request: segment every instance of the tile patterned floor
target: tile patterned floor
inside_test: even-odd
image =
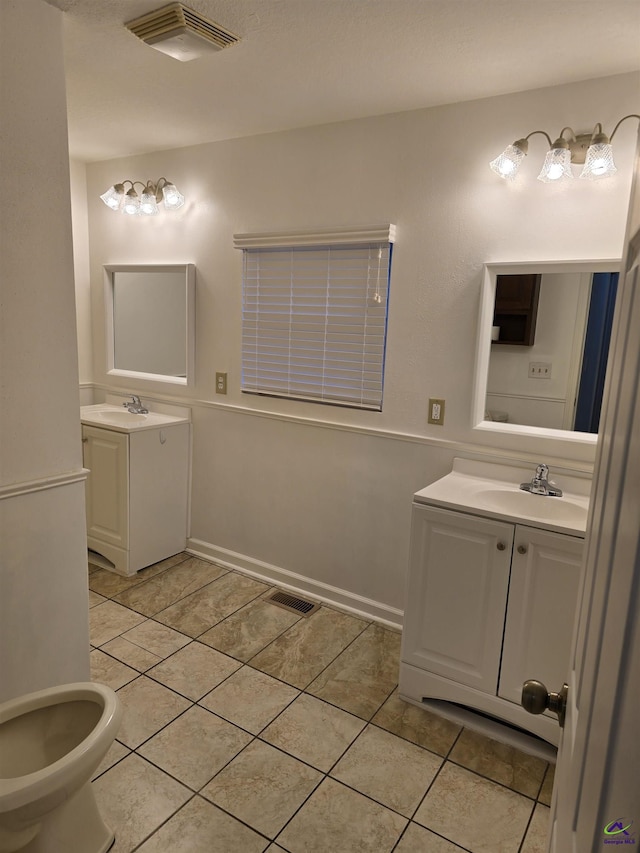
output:
[[[123,723],[116,742],[96,772],[93,785],[102,814],[116,832],[115,853],[392,853],[544,853],[554,767],[402,701],[396,694],[400,634],[325,605],[306,619],[266,602],[269,585],[182,553],[126,578],[89,565],[92,678],[116,689],[124,707]]]

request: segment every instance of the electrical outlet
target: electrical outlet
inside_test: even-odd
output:
[[[429,424],[443,425],[444,421],[445,405],[445,400],[431,398],[429,399],[428,420]]]
[[[551,375],[552,364],[544,362],[530,362],[528,376],[530,378],[536,378],[549,379]]]
[[[215,384],[216,394],[227,394],[227,372],[216,372],[215,377]]]

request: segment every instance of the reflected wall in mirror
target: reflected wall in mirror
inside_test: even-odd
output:
[[[173,265],[105,265],[105,292],[107,356],[108,373],[157,381],[187,385],[193,383],[194,351],[195,288],[195,266],[191,264]]]
[[[620,260],[603,260],[587,262],[547,262],[486,265],[479,324],[474,409],[474,427],[507,432],[565,435],[594,442],[598,427]],[[500,319],[496,306],[496,292],[501,276],[537,278],[539,282],[534,333],[525,345],[510,342],[496,325]],[[511,286],[517,278],[507,280]]]

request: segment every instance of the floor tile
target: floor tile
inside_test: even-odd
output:
[[[157,622],[151,619],[147,619],[122,635],[124,639],[139,646],[163,659],[167,657],[191,642],[191,638]]]
[[[133,669],[104,653],[100,650],[94,649],[89,653],[91,681],[104,684],[110,687],[114,690],[117,690],[138,676],[137,670]]]
[[[192,637],[197,637],[265,591],[267,585],[233,572],[230,572],[155,615],[155,619]]]
[[[407,822],[404,818],[334,780],[326,778],[276,840],[290,853],[381,853],[387,853],[392,850]]]
[[[182,553],[147,567],[130,576],[123,576],[105,569],[99,569],[90,576],[89,583],[90,588],[101,594],[110,598],[134,586],[138,585],[186,559],[186,554]]]
[[[240,752],[252,739],[251,735],[200,707],[193,706],[139,748],[138,753],[197,792],[226,764]]]
[[[365,719],[370,719],[386,700],[397,684],[400,654],[400,634],[377,625],[369,625],[335,661],[322,672],[308,688],[308,692]]]
[[[527,831],[520,853],[547,853],[548,846],[547,842],[550,824],[550,809],[546,806],[537,803],[535,807],[534,813]]]
[[[395,691],[372,718],[372,722],[384,729],[393,733],[442,756],[446,757],[463,727],[431,712],[427,709],[416,706],[401,699]]]
[[[148,671],[147,675],[188,698],[197,701],[219,684],[243,664],[226,655],[198,642],[192,642]]]
[[[261,853],[270,842],[219,809],[214,805],[196,796],[185,805],[156,833],[138,849],[139,853],[198,853]]]
[[[415,814],[415,821],[474,853],[518,853],[534,804],[532,800],[447,761]]]
[[[555,765],[549,764],[538,798],[541,803],[550,807],[552,797],[555,771]]]
[[[116,739],[133,749],[137,747],[186,710],[191,704],[188,700],[143,675],[119,690],[118,695],[123,707],[123,720]]]
[[[202,795],[258,831],[273,839],[300,806],[322,778],[322,774],[265,743],[255,740],[228,765],[201,791]]]
[[[498,742],[482,734],[465,728],[456,742],[449,756],[450,760],[530,797],[536,799],[547,768],[547,762],[540,758],[526,754],[512,746]]]
[[[89,589],[89,607],[92,608],[105,601],[107,601],[105,597]]]
[[[367,623],[363,620],[326,607],[322,607],[309,617],[301,619],[251,660],[251,665],[302,690],[367,627]]]
[[[199,640],[221,651],[245,662],[254,656],[277,637],[298,621],[301,617],[267,602],[261,597],[251,602],[222,621],[201,636]]]
[[[302,694],[282,714],[262,732],[260,738],[325,772],[329,771],[366,725],[362,720],[311,696]]]
[[[412,822],[410,823],[393,853],[464,853],[463,849],[449,841]]]
[[[342,758],[331,772],[331,776],[388,807],[408,817],[413,815],[441,766],[442,758],[379,728],[369,725]]]
[[[92,779],[95,779],[123,758],[130,754],[130,750],[122,744],[115,740],[114,742],[98,767],[93,774]]]
[[[106,601],[90,609],[89,613],[90,635],[90,642],[92,646],[97,647],[123,633],[143,620],[139,614],[113,601]]]
[[[198,589],[227,573],[227,570],[208,562],[193,557],[182,562],[172,571],[162,573],[115,596],[115,600],[147,616],[152,616]]]
[[[258,734],[266,726],[299,695],[299,691],[263,673],[248,666],[243,666],[201,700],[199,704],[254,734]]]
[[[162,658],[132,643],[120,636],[104,644],[101,649],[129,666],[140,672],[144,672],[156,664],[161,662]]]
[[[192,796],[191,791],[135,754],[131,754],[98,778],[93,784],[93,789],[101,816],[116,834],[116,841],[109,853],[128,853],[162,824]]]

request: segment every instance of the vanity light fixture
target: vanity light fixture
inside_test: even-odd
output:
[[[184,197],[173,184],[163,177],[154,182],[150,181],[144,182],[127,180],[115,184],[104,193],[100,197],[107,206],[115,211],[121,211],[129,215],[145,215],[150,216],[157,215],[159,211],[158,205],[162,203],[167,210],[176,210],[184,204]],[[143,188],[140,195],[134,188],[138,184]],[[126,184],[130,185],[129,190],[124,189]]]
[[[537,130],[515,141],[490,163],[490,168],[503,179],[514,180],[520,166],[528,152],[529,138],[537,134],[543,135],[547,140],[549,147],[538,180],[546,183],[572,180],[574,176],[571,169],[571,164],[584,164],[579,178],[594,180],[614,175],[617,170],[614,162],[611,142],[621,123],[630,118],[640,119],[640,115],[630,114],[618,120],[609,138],[603,131],[601,122],[596,124],[591,134],[576,134],[571,127],[564,127],[555,141],[544,131]]]

